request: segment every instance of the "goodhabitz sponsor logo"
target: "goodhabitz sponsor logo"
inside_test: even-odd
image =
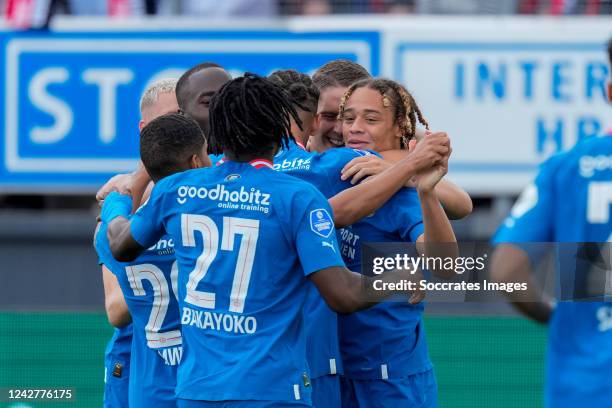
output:
[[[177,191],[177,202],[182,205],[186,203],[188,199],[197,199],[208,200],[219,203],[216,205],[220,208],[238,209],[250,211],[258,211],[268,214],[270,206],[270,194],[262,192],[262,191],[253,187],[249,188],[242,186],[237,190],[228,189],[224,184],[218,184],[212,188],[189,186],[180,186]]]
[[[288,159],[284,159],[284,160],[280,162],[276,162],[272,165],[274,170],[283,172],[286,171],[305,170],[309,170],[311,166],[311,158],[304,159],[300,158],[297,158],[292,160]]]

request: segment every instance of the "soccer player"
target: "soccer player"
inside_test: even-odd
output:
[[[106,225],[97,230],[94,241],[102,267],[104,281],[106,310],[112,324],[118,327],[107,349],[106,368],[105,406],[118,407],[137,406],[174,406],[174,386],[176,382],[176,365],[180,359],[180,346],[179,317],[176,302],[168,288],[177,284],[170,285],[171,267],[174,260],[171,242],[162,240],[133,265],[121,265],[112,258],[106,238]],[[143,94],[140,104],[141,119],[139,129],[143,128],[153,119],[166,113],[179,111],[175,95],[176,79],[163,79],[149,86]],[[142,174],[140,182],[148,183],[149,177],[143,167],[138,174]],[[122,386],[121,399],[116,389],[119,382]],[[131,322],[133,316],[134,324],[125,325]],[[156,318],[150,318],[155,312]],[[166,342],[168,337],[175,337]]]
[[[131,207],[130,198],[113,192],[105,201],[102,218],[109,223],[108,237],[113,254],[119,260],[130,261],[167,231],[175,241],[175,252],[179,267],[178,282],[184,352],[178,375],[177,393],[180,407],[279,407],[310,406],[310,381],[307,367],[302,312],[307,290],[307,277],[313,281],[330,307],[338,312],[347,313],[371,306],[370,299],[362,299],[362,278],[345,268],[336,247],[333,222],[327,201],[315,188],[306,183],[272,169],[272,160],[277,149],[290,140],[290,117],[299,120],[293,106],[282,90],[263,78],[248,74],[227,83],[212,99],[210,141],[213,151],[223,151],[227,161],[216,167],[187,171],[167,177],[153,170],[165,167],[160,162],[161,153],[154,148],[142,160],[150,174],[160,176],[148,202],[129,221],[125,216]],[[195,138],[198,134],[188,122],[181,122],[175,114],[156,119],[143,130],[141,142],[159,148],[169,133],[180,132]],[[384,277],[386,281],[395,281],[401,274],[395,273]],[[376,293],[382,300],[390,293]]]
[[[297,177],[312,184],[328,198],[333,210],[336,227],[347,226],[370,214],[379,208],[413,176],[418,172],[430,168],[448,153],[446,137],[441,135],[438,141],[433,137],[420,147],[419,151],[393,169],[379,175],[376,181],[353,186],[340,178],[340,172],[343,166],[354,158],[369,153],[350,149],[331,149],[319,155],[305,151],[303,146],[311,132],[315,119],[319,93],[309,76],[290,70],[279,70],[269,76],[270,80],[285,90],[297,111],[301,122],[301,128],[295,120],[291,121],[292,134],[297,137],[295,142],[290,141],[289,147],[279,151],[275,157],[274,169]],[[308,359],[311,371],[313,405],[319,408],[340,407],[341,403],[340,383],[339,376],[343,372],[338,340],[337,315],[325,303],[313,286],[306,303],[305,311],[307,318],[308,346]],[[418,297],[410,300],[416,302]]]
[[[344,376],[342,380],[342,403],[344,407],[410,406],[437,407],[437,387],[432,364],[429,358],[422,319],[424,305],[393,302],[386,302],[369,309],[339,318],[340,345],[344,366]],[[446,173],[449,151],[444,160],[417,175],[416,189],[403,189],[371,216],[349,227],[340,230],[341,252],[348,267],[356,271],[361,271],[361,242],[403,242],[456,243],[454,233],[434,191],[436,185]],[[344,143],[375,151],[406,148],[414,137],[417,121],[427,128],[427,124],[413,98],[404,87],[393,81],[382,79],[365,79],[350,86],[344,95],[339,109]],[[437,271],[444,277],[452,276],[452,271]]]
[[[176,83],[176,93],[172,93],[174,104],[178,103],[178,109],[192,118],[199,124],[205,135],[209,132],[209,109],[211,96],[220,89],[222,85],[231,80],[230,74],[219,65],[213,62],[205,62],[192,67],[183,74]],[[102,203],[105,197],[112,191],[122,191],[127,190],[131,191],[135,207],[134,210],[139,206],[140,202],[139,198],[144,192],[151,179],[140,164],[138,169],[134,172],[129,174],[119,174],[110,179],[96,194],[97,201]],[[214,165],[218,162],[222,155],[209,155]],[[139,125],[141,130],[144,125],[142,119]]]
[[[317,105],[316,122],[315,129],[309,140],[307,148],[311,151],[322,152],[332,148],[345,146],[342,135],[341,123],[338,119],[339,108],[342,97],[350,85],[360,80],[371,78],[369,72],[359,64],[349,60],[338,59],[329,62],[320,67],[313,75],[313,81],[320,93]]]
[[[366,69],[357,63],[347,60],[334,60],[325,64],[317,70],[313,76],[313,81],[320,92],[314,129],[308,143],[307,150],[321,153],[330,149],[345,146],[342,134],[342,123],[338,120],[339,108],[342,98],[349,86],[359,81],[372,78]],[[407,156],[411,150],[379,150],[382,159],[377,155],[366,155],[354,158],[342,168],[342,180],[350,180],[354,185],[363,179],[380,173]],[[473,208],[471,199],[465,191],[449,181],[442,180],[436,186],[436,193],[450,219],[462,219],[469,215]],[[421,133],[419,128],[416,132],[417,139],[426,140]],[[361,148],[359,144],[354,144],[351,148]],[[431,132],[427,132],[427,136],[431,137]]]
[[[227,82],[231,79],[231,75],[221,66],[213,62],[204,62],[191,68],[182,75],[178,80],[176,93],[179,106],[182,111],[194,119],[199,125],[207,138],[210,132],[209,125],[209,109],[212,96]],[[214,165],[221,157],[218,155],[209,155]]]
[[[612,221],[610,217],[610,205],[612,201],[612,136],[588,137],[578,142],[571,150],[554,155],[543,163],[534,182],[524,190],[511,212],[493,238],[493,242],[498,244],[492,259],[491,272],[493,278],[501,282],[528,282],[528,292],[504,293],[521,313],[538,322],[548,325],[549,335],[546,364],[545,406],[553,408],[584,406],[600,407],[609,406],[612,399],[612,379],[610,375],[612,368],[612,303],[604,302],[555,301],[547,299],[530,275],[531,261],[537,261],[523,245],[530,242],[593,243],[610,242],[612,238]],[[612,41],[607,49],[612,66]],[[608,97],[612,102],[612,85],[608,85]],[[572,283],[565,280],[572,278],[561,278],[561,284]]]

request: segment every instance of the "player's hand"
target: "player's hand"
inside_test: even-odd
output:
[[[424,172],[417,175],[416,180],[416,189],[421,192],[431,192],[442,178],[447,174],[448,170],[448,160],[452,149],[449,148],[449,154],[443,157],[441,161],[435,165],[430,169]]]
[[[96,193],[96,199],[101,206],[107,196],[112,192],[117,192],[121,194],[130,195],[130,197],[133,193],[133,186],[135,182],[135,178],[140,176],[134,173],[128,173],[124,174],[119,174],[114,176],[106,182],[104,186]]]
[[[423,301],[426,297],[426,292],[420,289],[418,289],[412,293],[409,299],[409,304],[414,305],[419,303]]]
[[[141,164],[138,169],[132,173],[120,174],[114,176],[106,182],[104,186],[97,192],[96,199],[101,205],[105,198],[113,191],[132,196],[134,192],[134,188],[136,184],[140,185],[146,182],[147,184],[150,179],[146,171]]]
[[[417,173],[430,169],[441,161],[445,156],[450,154],[450,140],[448,136],[445,132],[437,132],[435,133],[428,133],[418,142],[414,139],[409,142],[409,153],[405,160],[410,160],[416,168]]]
[[[341,172],[341,179],[346,180],[351,179],[351,184],[358,184],[362,179],[379,174],[391,166],[391,164],[376,156],[372,155],[357,157],[345,165]]]

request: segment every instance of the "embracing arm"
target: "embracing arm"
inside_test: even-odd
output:
[[[117,260],[123,262],[128,262],[137,258],[145,249],[133,237],[131,231],[131,221],[127,219],[132,209],[132,200],[130,196],[115,192],[111,192],[104,201],[101,213],[101,220],[108,224],[107,235],[112,255]]]
[[[320,294],[331,309],[341,314],[348,314],[371,307],[383,301],[392,295],[400,293],[411,294],[409,302],[413,304],[422,300],[421,293],[409,291],[378,290],[374,288],[385,288],[389,284],[408,280],[416,282],[418,278],[407,271],[393,271],[384,273],[376,277],[368,277],[351,271],[345,267],[327,267],[308,276],[316,286]],[[373,283],[379,280],[378,286]]]
[[[334,222],[337,227],[343,227],[352,224],[375,211],[383,205],[417,173],[432,167],[450,153],[449,140],[446,134],[440,133],[431,135],[394,164],[390,165],[380,158],[374,155],[355,158],[344,166],[341,177],[344,180],[350,179],[354,185],[365,177],[373,176],[372,178],[354,187],[343,191],[330,199],[329,202],[334,212]]]
[[[130,221],[125,218],[120,216],[112,220],[108,226],[107,235],[113,257],[120,262],[130,262],[137,258],[145,249],[132,236],[130,228]]]
[[[372,213],[383,205],[405,184],[406,180],[410,178],[416,174],[416,169],[414,165],[408,161],[403,160],[388,168],[377,176],[374,183],[366,182],[357,185],[341,192],[328,200],[333,210],[334,218],[334,223],[337,228],[341,228],[352,224]]]
[[[116,327],[123,327],[131,322],[131,318],[127,306],[117,279],[114,274],[103,265],[102,268],[105,299],[105,307],[109,323]]]

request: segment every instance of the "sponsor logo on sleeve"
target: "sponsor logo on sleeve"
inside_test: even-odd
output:
[[[333,219],[329,214],[326,209],[321,208],[311,211],[310,216],[310,224],[311,230],[321,237],[326,238],[330,236],[334,229]]]

